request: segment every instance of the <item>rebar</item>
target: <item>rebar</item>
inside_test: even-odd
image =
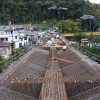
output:
[[[70,48],[70,50],[68,46],[68,49],[64,51],[61,49],[51,48],[50,52],[49,50],[47,50],[38,48],[32,53],[28,56],[27,60],[24,61],[20,64],[7,75],[4,79],[0,81],[0,100],[93,100],[91,99],[95,100],[95,99],[99,100],[100,96],[100,70],[95,68],[95,66],[89,64],[83,60],[81,56],[80,56],[76,53]]]

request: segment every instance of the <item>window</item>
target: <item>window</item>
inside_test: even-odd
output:
[[[24,37],[24,40],[27,40],[27,37]]]
[[[8,38],[4,38],[6,39],[7,42],[8,40]]]
[[[21,40],[22,41],[23,41],[22,37]]]
[[[4,38],[1,38],[1,41],[4,41]]]
[[[19,47],[22,47],[22,43],[19,43]]]
[[[15,36],[15,39],[17,39],[17,36]]]

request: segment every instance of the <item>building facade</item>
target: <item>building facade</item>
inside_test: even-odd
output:
[[[4,31],[0,31],[0,41],[4,42],[2,41],[7,42],[12,42],[10,43],[14,42],[14,48],[16,49],[27,44],[28,44],[28,38],[23,29],[23,31],[16,31],[6,30]]]
[[[4,42],[0,41],[0,54],[5,58],[7,58],[12,52],[11,43],[9,42]]]

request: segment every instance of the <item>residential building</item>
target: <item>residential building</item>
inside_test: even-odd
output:
[[[12,53],[11,43],[9,42],[4,42],[0,41],[0,54],[5,58],[7,58],[9,55],[10,54]]]
[[[14,42],[14,48],[16,49],[27,44],[28,42],[28,38],[24,30],[22,31],[20,31],[16,30],[18,31],[14,30],[15,31],[9,30],[2,30],[4,31],[0,31],[0,41],[12,42],[10,43]]]

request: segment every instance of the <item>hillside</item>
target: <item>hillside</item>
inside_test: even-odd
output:
[[[94,11],[99,8],[95,6],[97,5],[94,5],[92,4],[87,0],[88,1],[84,0],[55,0],[57,1],[53,0],[47,1],[43,0],[39,1],[35,0],[0,0],[0,23],[3,24],[7,24],[10,19],[14,24],[27,23],[31,23],[29,22],[36,23],[37,21],[41,21],[50,19],[54,18],[59,19],[58,16],[58,12],[56,11],[52,11],[48,10],[48,8],[53,6],[56,5],[58,7],[63,7],[68,8],[68,11],[63,11],[59,12],[60,14],[60,19],[68,19],[66,18],[74,19],[81,18],[79,17],[83,15],[84,14],[91,14],[91,11]]]

